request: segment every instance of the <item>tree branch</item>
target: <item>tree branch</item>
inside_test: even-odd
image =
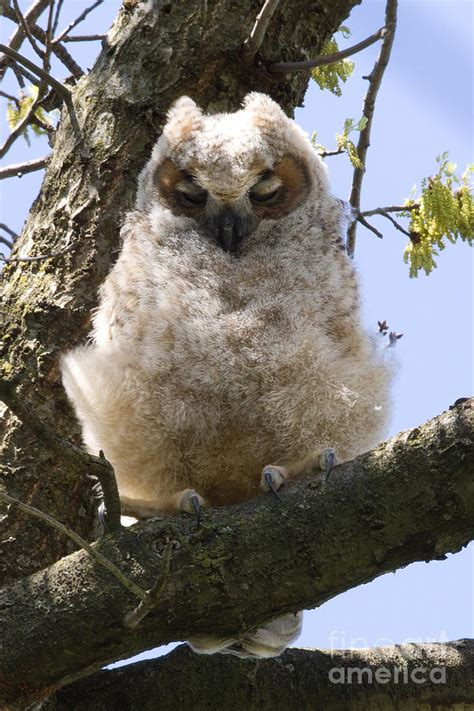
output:
[[[1,377],[0,382],[0,400],[6,404],[15,415],[37,438],[41,442],[72,464],[79,474],[88,474],[96,477],[100,483],[106,510],[105,523],[110,531],[120,529],[121,508],[117,484],[114,469],[101,450],[97,457],[76,446],[55,433],[51,426],[42,421],[17,391],[13,383]]]
[[[42,59],[44,59],[45,54],[43,50],[39,47],[34,38],[32,34],[29,26],[25,19],[25,18],[21,11],[17,0],[12,0],[13,2],[14,11],[13,15],[19,23],[22,28],[25,35],[28,39],[32,48],[38,56]],[[11,15],[9,19],[13,19]],[[6,9],[8,10],[8,5]]]
[[[263,41],[269,24],[281,0],[266,0],[256,20],[255,24],[248,39],[244,42],[244,48],[246,56],[249,58],[255,55],[259,49]]]
[[[0,180],[12,177],[21,177],[25,174],[44,169],[49,161],[50,156],[45,156],[40,158],[34,159],[23,163],[10,165],[0,169]]]
[[[0,501],[23,512],[30,516],[36,517],[72,540],[78,548],[86,550],[92,558],[112,575],[130,592],[141,600],[144,605],[150,606],[155,603],[150,598],[148,593],[122,573],[123,572],[86,541],[73,531],[63,524],[47,514],[0,491]]]
[[[108,662],[166,642],[206,633],[235,634],[261,624],[276,615],[318,605],[345,590],[415,561],[438,559],[463,547],[474,535],[474,400],[468,400],[417,428],[401,434],[368,453],[335,468],[329,481],[323,488],[310,475],[282,492],[283,504],[266,495],[244,505],[209,511],[197,533],[193,521],[183,517],[147,521],[100,539],[95,547],[141,587],[151,588],[160,575],[163,554],[170,540],[175,548],[165,586],[146,623],[124,635],[123,619],[130,610],[129,594],[101,568],[91,564],[88,554],[80,550],[42,571],[4,589],[3,636],[6,652],[0,679],[10,679],[3,691],[7,702],[22,695],[31,698],[92,672]]]
[[[383,239],[383,234],[376,228],[372,225],[360,214],[357,219],[365,228],[373,232],[379,239]],[[352,227],[354,223],[351,223],[351,229]]]
[[[396,212],[396,213],[407,212],[418,209],[419,208],[419,204],[415,202],[415,203],[409,205],[399,206],[389,206],[377,208],[370,210],[361,211],[359,214],[364,217],[376,215],[384,215],[385,213]]]
[[[53,39],[53,43],[58,43],[64,40],[65,37],[77,26],[86,18],[88,14],[94,10],[97,7],[102,4],[104,0],[96,0],[92,5],[87,8],[73,21],[57,36]]]
[[[24,16],[26,22],[29,26],[36,21],[46,8],[49,6],[50,0],[36,0],[25,13]],[[9,49],[18,50],[26,36],[23,27],[19,26],[10,38],[8,42]],[[2,79],[10,63],[11,57],[5,56],[0,57],[0,79]],[[1,9],[2,10],[1,14],[9,17],[8,9],[8,5],[4,4]]]
[[[387,31],[383,38],[382,44],[378,58],[368,79],[369,87],[364,101],[363,114],[367,120],[365,127],[360,133],[357,148],[357,152],[363,167],[354,169],[351,192],[349,201],[356,212],[360,212],[361,191],[363,179],[365,173],[367,152],[370,145],[370,139],[376,99],[380,88],[384,73],[389,61],[396,31],[397,17],[397,0],[387,0],[385,12],[385,26]],[[353,256],[355,251],[357,221],[353,221],[348,229],[347,250],[349,256]]]
[[[440,711],[468,708],[472,701],[471,675],[474,664],[474,643],[471,639],[445,643],[407,644],[370,649],[328,650],[289,649],[279,658],[257,662],[220,655],[209,657],[197,655],[183,645],[165,656],[112,670],[104,670],[59,691],[42,707],[43,711],[67,711],[84,707],[93,699],[94,711],[108,711],[115,708],[139,709],[143,711],[190,708],[259,711],[266,709],[285,711],[289,709],[323,709],[327,711],[382,709],[418,711],[422,708],[435,708]],[[216,690],[216,680],[225,680]]]
[[[57,43],[51,42],[51,50],[76,79],[79,79],[84,73],[77,63],[62,44],[58,42]],[[31,21],[27,26],[34,37],[45,44],[47,39],[46,32],[38,25]],[[14,21],[15,19],[15,11],[7,5],[4,9],[4,15]]]
[[[376,32],[371,35],[364,40],[349,48],[330,55],[322,55],[314,59],[300,62],[278,62],[267,65],[268,71],[272,73],[285,73],[302,71],[335,63],[355,54],[370,46],[388,35],[386,27],[382,27]]]
[[[72,128],[78,142],[82,149],[85,157],[86,152],[83,143],[82,133],[78,122],[73,103],[71,93],[67,88],[48,73],[29,60],[7,46],[0,44],[0,51],[3,51],[6,55],[25,67],[42,79],[46,84],[50,85],[63,100],[67,108]],[[0,157],[6,152],[3,146],[3,154],[0,150]],[[36,102],[31,106],[36,108]],[[8,140],[8,138],[4,145],[5,146]],[[35,113],[30,110],[30,113]]]
[[[75,35],[71,36],[69,35],[64,37],[62,41],[65,42],[80,42],[97,41],[101,41],[107,36],[103,34],[96,34],[94,35]]]

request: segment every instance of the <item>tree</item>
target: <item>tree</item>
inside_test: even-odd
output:
[[[285,494],[285,514],[266,499],[226,511],[212,512],[198,533],[190,522],[176,519],[139,525],[131,531],[115,530],[100,539],[93,549],[116,567],[112,572],[83,550],[71,554],[74,547],[63,534],[12,504],[3,521],[4,556],[2,562],[5,657],[1,681],[6,708],[23,708],[76,678],[89,675],[106,662],[207,627],[225,631],[260,623],[273,614],[312,606],[358,583],[415,560],[436,558],[458,549],[471,539],[473,530],[472,471],[472,403],[466,402],[424,426],[339,469],[330,487],[321,492],[305,479]],[[283,57],[294,60],[317,56],[356,2],[339,0],[328,9],[324,3],[265,3],[270,12],[255,23],[261,4],[254,1],[183,2],[126,2],[95,66],[72,91],[57,87],[49,94],[42,83],[23,116],[47,132],[41,108],[65,102],[43,186],[4,273],[4,329],[1,397],[9,408],[4,421],[4,494],[52,515],[87,540],[95,540],[95,502],[87,475],[93,472],[103,480],[109,470],[103,461],[85,456],[68,442],[79,434],[59,383],[56,353],[87,333],[97,288],[108,271],[118,248],[118,217],[134,198],[134,180],[162,126],[167,107],[176,96],[190,92],[204,108],[234,109],[248,90],[267,91],[290,112],[303,98],[308,74],[270,71],[269,67]],[[469,643],[425,652],[432,668],[445,664],[456,671],[456,697],[451,679],[444,699],[435,684],[421,691],[446,704],[468,700],[467,676],[473,648]],[[173,664],[188,668],[190,689],[222,671],[236,679],[255,670],[255,664],[212,658],[200,659],[181,651],[163,664],[173,693]],[[87,683],[106,700],[111,683],[95,676],[50,701],[52,705],[87,702]],[[51,4],[37,0],[19,28],[19,36],[39,34],[35,20]],[[281,521],[292,522],[292,541],[283,560],[277,553],[277,532],[285,528]],[[334,543],[339,535],[354,541],[359,551],[356,562],[348,562]],[[325,669],[326,661],[290,652],[291,664]],[[416,491],[398,485],[408,466],[418,472]],[[281,660],[267,663],[275,688],[284,683]],[[65,54],[64,43],[45,38],[46,51],[61,51],[73,74],[79,73]],[[271,531],[276,541],[256,554],[257,543]],[[268,595],[268,575],[287,583]],[[393,649],[372,658],[374,668],[390,660]],[[330,703],[340,704],[339,688],[327,684]],[[351,492],[351,504],[339,496],[346,482]],[[413,515],[412,498],[429,503]],[[302,699],[310,706],[314,687],[307,686]],[[215,32],[216,18],[223,18],[221,34]],[[132,611],[137,627],[124,624]],[[419,689],[414,681],[409,687],[414,700]],[[0,4],[5,15],[17,5]],[[160,674],[152,664],[144,674]]]

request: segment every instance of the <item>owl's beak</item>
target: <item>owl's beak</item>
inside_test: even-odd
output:
[[[241,214],[228,207],[221,210],[214,218],[213,223],[214,233],[218,243],[224,251],[233,254],[237,252],[240,244],[244,238],[252,232],[255,228],[254,220],[249,216]]]

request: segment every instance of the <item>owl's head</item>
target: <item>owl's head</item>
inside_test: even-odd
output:
[[[226,252],[237,254],[244,240],[256,231],[263,220],[280,220],[304,204],[308,198],[316,199],[329,192],[325,169],[305,134],[270,97],[256,92],[245,96],[242,109],[232,114],[205,115],[190,97],[181,97],[171,108],[162,134],[155,146],[150,160],[140,176],[136,208],[146,210],[158,202],[176,215],[193,219]]]

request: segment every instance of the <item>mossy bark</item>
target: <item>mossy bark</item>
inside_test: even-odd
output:
[[[53,689],[99,669],[103,664],[165,643],[204,633],[230,635],[253,628],[279,614],[316,606],[350,588],[415,561],[438,559],[463,547],[474,536],[474,400],[469,400],[418,428],[403,433],[353,461],[336,468],[326,486],[310,475],[283,491],[281,504],[269,494],[242,506],[209,510],[198,531],[192,517],[153,519],[99,539],[97,549],[144,589],[151,588],[158,579],[163,584],[157,604],[137,629],[127,631],[123,620],[139,601],[102,567],[97,565],[85,551],[78,551],[45,569],[4,589],[0,612],[4,653],[0,669],[0,686],[7,704],[22,699],[40,698]],[[173,546],[169,570],[163,571],[163,553],[167,545]]]
[[[302,59],[317,55],[323,44],[359,0],[307,1],[282,2],[273,18],[259,54],[249,62],[243,59],[242,48],[261,8],[261,0],[177,0],[171,4],[158,0],[138,1],[123,8],[105,41],[97,63],[73,91],[74,104],[89,158],[83,159],[67,113],[63,110],[61,126],[55,138],[54,150],[42,187],[15,248],[14,256],[54,253],[67,249],[62,256],[38,262],[8,264],[3,271],[1,373],[16,382],[22,395],[40,416],[53,423],[58,432],[78,438],[78,429],[65,398],[59,379],[58,354],[84,338],[89,328],[91,309],[96,305],[97,291],[116,257],[119,246],[119,225],[124,212],[133,205],[136,175],[143,166],[162,127],[168,107],[179,95],[190,94],[205,110],[235,109],[248,90],[264,91],[275,97],[289,113],[302,102],[309,75],[269,75],[265,63],[279,59]],[[3,418],[4,446],[0,472],[5,490],[60,519],[85,537],[94,538],[94,506],[86,478],[73,471],[54,453],[37,441],[14,417]],[[44,567],[71,550],[70,545],[38,521],[12,513],[1,519],[2,559],[0,565],[0,582],[25,575]]]

